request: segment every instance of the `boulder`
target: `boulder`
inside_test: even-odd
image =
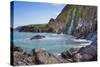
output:
[[[40,35],[36,35],[31,38],[30,39],[30,40],[37,39],[41,39],[45,37],[46,36]]]
[[[79,54],[81,53],[79,53],[75,54],[72,58],[72,62],[80,62],[80,58],[83,57]]]
[[[81,56],[80,61],[96,61],[97,59],[97,42],[95,41],[96,42],[92,42],[92,44],[85,47],[80,48],[80,50],[78,52],[78,54],[79,52],[82,57]]]
[[[13,45],[11,46],[13,51],[23,52],[23,49],[20,47],[18,47]]]
[[[38,48],[36,48],[32,50],[33,55],[35,56],[36,64],[48,64],[61,63],[61,62],[57,57],[52,54],[45,51],[45,50]]]
[[[13,62],[12,62],[14,66],[18,66],[23,65],[21,66],[26,65],[31,65],[35,64],[34,56],[33,56],[29,53],[24,52],[14,51],[13,54]]]
[[[79,48],[70,48],[70,49],[61,53],[61,56],[64,58],[68,59],[73,58],[74,55],[78,52]]]

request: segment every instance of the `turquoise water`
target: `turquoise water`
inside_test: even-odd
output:
[[[33,48],[42,48],[46,50],[51,53],[60,53],[70,48],[74,48],[73,47],[75,48],[84,46],[88,44],[89,43],[91,43],[89,41],[85,40],[79,40],[73,39],[75,38],[69,35],[63,34],[48,33],[32,33],[20,32],[14,31],[14,37],[13,35],[14,38],[13,43],[14,41],[14,45],[22,47],[24,51],[30,52]],[[43,35],[46,37],[42,39],[36,39],[30,40],[31,37],[36,35]]]

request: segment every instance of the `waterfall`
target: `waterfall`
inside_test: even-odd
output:
[[[70,25],[68,30],[68,34],[71,34],[74,22],[75,15],[76,11],[76,9],[75,7],[72,13],[72,17]]]

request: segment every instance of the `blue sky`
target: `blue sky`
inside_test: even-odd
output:
[[[25,25],[32,24],[41,24],[48,23],[51,17],[52,18],[56,18],[59,13],[60,13],[63,8],[64,8],[65,4],[61,4],[51,3],[46,3],[32,2],[26,2],[18,1],[14,1],[14,27]]]

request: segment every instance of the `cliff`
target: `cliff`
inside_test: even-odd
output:
[[[18,30],[20,32],[48,32],[49,28],[48,29],[48,24],[29,24],[31,25],[20,26],[15,29]]]
[[[58,15],[56,19],[52,19],[54,18],[50,19],[50,20],[48,24],[51,29],[53,29],[54,32],[60,33],[64,33],[71,34],[72,35],[80,38],[84,38],[84,37],[88,36],[88,34],[92,32],[97,31],[97,7],[95,6],[89,6],[75,5],[66,5],[59,15]]]

